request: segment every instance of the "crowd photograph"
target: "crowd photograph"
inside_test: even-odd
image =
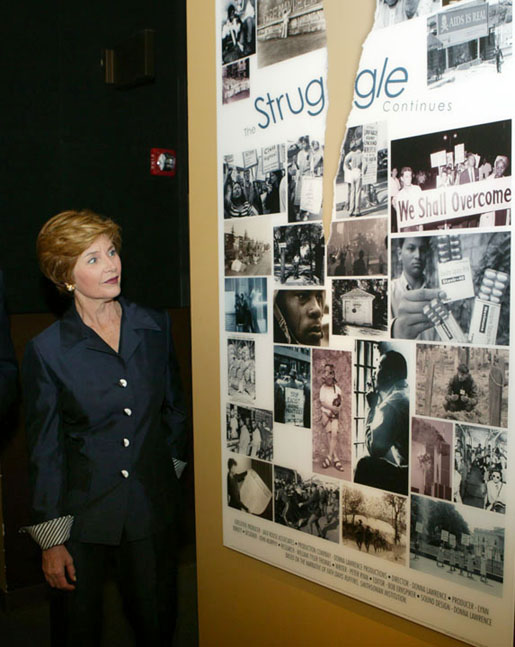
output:
[[[277,285],[323,285],[324,279],[325,242],[322,224],[303,224],[301,225],[291,225],[275,227],[273,231],[274,253],[274,277]]]
[[[377,0],[377,3],[374,22],[374,28],[378,29],[387,27],[422,16],[434,13],[441,8],[441,0]]]
[[[230,338],[227,341],[227,360],[228,382],[228,396],[243,401],[254,401],[256,397],[256,374],[255,341],[246,339]]]
[[[273,413],[269,411],[231,404],[227,404],[226,415],[227,448],[232,452],[268,461],[273,461]]]
[[[271,274],[272,266],[272,256],[271,231],[268,223],[260,220],[248,219],[244,221],[233,221],[225,223],[224,243],[225,261],[225,276],[265,276]]]
[[[386,276],[388,272],[388,218],[368,218],[355,221],[333,222],[331,226],[331,233],[327,248],[327,270],[328,276],[342,277],[361,276]]]
[[[317,475],[302,474],[296,470],[274,465],[274,522],[308,534],[334,542],[339,544],[340,510],[340,496],[338,483]]]
[[[250,63],[248,58],[227,65],[222,68],[222,100],[223,104],[227,104],[244,99],[250,98]]]
[[[221,33],[222,59],[222,63],[231,63],[239,59],[246,57],[255,53],[256,49],[256,21],[255,0],[226,0],[220,3],[222,10]]]

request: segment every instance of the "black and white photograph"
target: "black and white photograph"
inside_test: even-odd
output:
[[[223,0],[220,4],[222,10],[221,31],[222,59],[223,64],[230,63],[249,56],[255,53],[256,49],[256,15],[255,0]]]
[[[449,422],[429,420],[421,418],[412,418],[411,460],[411,492],[425,495],[440,499],[452,501],[452,471],[453,424]]]
[[[416,359],[417,370],[416,391],[416,413],[420,415],[505,428],[508,420],[508,396],[509,362],[508,350],[465,346],[464,347],[437,345],[417,344]]]
[[[323,7],[323,3],[318,0],[257,0],[258,17],[257,26],[258,52],[258,67],[264,67],[324,47],[326,43],[325,21]]]
[[[225,332],[259,333],[263,334],[267,333],[268,327],[267,278],[225,278]]]
[[[441,0],[377,0],[377,4],[375,16],[374,27],[376,29],[388,27],[412,19],[434,13],[441,8]]]
[[[227,459],[227,506],[272,521],[273,517],[273,496],[272,491],[273,485],[272,464],[252,458],[233,454]]]
[[[227,344],[228,395],[236,400],[244,402],[253,402],[256,397],[256,369],[255,342],[252,340],[244,339],[228,338]]]
[[[250,94],[250,68],[249,59],[247,58],[227,65],[222,68],[222,100],[223,104],[227,104],[249,98]]]
[[[456,424],[455,429],[453,501],[504,515],[506,508],[507,468],[507,432],[501,429],[477,427],[468,425]]]
[[[339,164],[334,189],[334,195],[335,215],[337,219],[348,218],[369,215],[386,215],[388,211],[388,147],[387,126],[386,121],[348,127],[340,154]]]
[[[300,224],[275,227],[273,231],[274,253],[274,276],[276,285],[294,286],[319,285],[324,285],[325,243],[323,228],[322,224]]]
[[[327,346],[329,338],[329,305],[327,301],[325,289],[302,290],[298,289],[274,290],[274,342],[281,344],[316,346]]]
[[[446,10],[433,15],[427,19],[427,82],[429,88],[441,88],[453,83],[468,80],[473,77],[477,87],[487,84],[494,78],[501,74],[509,76],[512,70],[512,0],[490,0],[486,2],[463,2],[454,3]],[[448,0],[444,0],[444,6],[449,5]]]
[[[457,128],[391,141],[391,174],[389,180],[392,222],[392,232],[400,231],[502,226],[511,224],[511,209],[505,206],[504,185],[510,186],[508,179],[511,175],[511,119],[461,128]]]
[[[463,343],[471,342],[481,345],[510,345],[510,286],[511,238],[509,232],[498,232],[445,234],[437,236],[406,236],[391,239],[391,273],[390,290],[391,336],[397,338]]]
[[[259,219],[244,219],[225,223],[224,237],[225,257],[225,276],[256,276],[271,275],[272,263],[271,227],[269,222]]]
[[[499,517],[469,507],[431,499],[416,495],[411,495],[410,550],[410,568],[444,580],[452,586],[456,584],[473,589],[477,592],[502,597],[504,577],[504,556],[505,533],[504,528],[499,522]]]
[[[274,421],[285,424],[292,424],[298,427],[311,428],[311,350],[303,348],[292,348],[285,346],[274,346]]]
[[[384,338],[389,336],[388,327],[388,281],[384,279],[357,279],[353,280],[335,279],[332,283],[332,334],[342,336]]]
[[[340,494],[338,482],[314,474],[302,473],[300,471],[279,466],[274,466],[274,522],[314,536],[323,538],[339,544],[340,510]]]
[[[273,461],[273,415],[271,411],[246,407],[228,403],[226,407],[226,420],[227,450],[243,455],[268,461]]]
[[[287,180],[285,166],[285,144],[274,144],[264,147],[241,152],[243,153],[224,155],[223,166],[224,219],[230,219],[271,214],[287,213]]]
[[[288,188],[288,222],[299,222],[317,220],[321,220],[322,213],[324,155],[324,146],[323,139],[304,134],[295,141],[288,141],[287,148],[288,162],[287,166]]]
[[[408,344],[400,342],[377,342],[357,340],[354,359],[354,417],[352,433],[354,472],[354,482],[400,494],[408,495],[410,436],[409,438],[410,415],[409,370],[411,349]]]
[[[363,276],[386,276],[388,272],[388,218],[368,218],[355,221],[335,222],[331,223],[331,234],[327,249],[327,270],[328,276],[344,277]]]
[[[386,561],[404,566],[407,566],[407,498],[389,493],[381,493],[369,488],[344,484],[342,488],[342,543],[345,548],[369,554]]]
[[[352,382],[352,356],[351,352],[322,349],[313,349],[312,354],[313,375],[312,382],[313,417],[312,422],[312,470],[317,473],[350,481],[352,477],[351,464],[351,438],[352,416],[351,388]]]

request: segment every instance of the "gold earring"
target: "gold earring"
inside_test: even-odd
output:
[[[75,285],[69,283],[65,283],[65,287],[68,292],[73,292],[75,289]]]

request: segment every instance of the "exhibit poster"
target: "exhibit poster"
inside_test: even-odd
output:
[[[374,23],[364,43],[356,75],[351,115],[341,114],[345,129],[330,199],[323,190],[325,142],[336,137],[326,130],[328,46],[324,8],[322,0],[216,0],[218,119],[221,423],[224,545],[265,562],[476,646],[507,647],[513,644],[515,504],[513,495],[514,425],[511,343],[511,205],[512,117],[514,102],[511,0],[376,0]],[[322,222],[323,200],[331,200],[332,219],[326,233]]]

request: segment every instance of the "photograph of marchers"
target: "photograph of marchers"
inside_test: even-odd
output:
[[[225,307],[225,331],[230,332],[257,333],[267,333],[268,325],[267,278],[226,278],[224,299]]]
[[[226,426],[227,448],[232,452],[269,461],[273,460],[273,416],[271,411],[240,406],[228,403],[226,409]]]
[[[232,454],[227,460],[227,505],[232,508],[246,512],[268,520],[272,520],[273,514],[272,475],[272,464],[248,457]]]
[[[325,21],[323,7],[323,3],[318,0],[257,0],[258,18],[257,27],[258,49],[258,64],[260,68],[269,65],[324,47],[326,43]]]
[[[411,460],[411,492],[418,493],[450,501],[452,493],[452,487],[451,483],[452,473],[453,426],[451,422],[436,421],[419,418],[412,418]]]
[[[222,63],[229,63],[248,56],[254,54],[256,50],[256,21],[255,0],[223,0],[220,4],[222,12],[221,25],[221,36],[222,58]]]
[[[383,218],[368,218],[355,221],[333,222],[331,226],[331,233],[327,248],[327,270],[328,276],[346,277],[357,276],[386,276],[388,272],[388,219]]]
[[[507,475],[507,432],[501,429],[476,427],[468,425],[456,424],[455,429],[453,500],[460,503],[502,514],[506,511]]]
[[[314,472],[351,481],[351,414],[352,353],[344,351],[313,349],[312,354],[313,375],[312,382],[313,417],[311,426],[312,430],[312,468]]]
[[[288,141],[287,150],[288,164],[287,168],[288,186],[288,222],[294,222],[320,220],[322,215],[323,176],[324,154],[323,138],[317,138],[306,134],[301,136],[295,141]]]
[[[435,500],[417,495],[411,495],[410,540],[410,568],[445,580],[451,587],[456,584],[473,589],[477,592],[502,597],[504,576],[504,549],[505,531],[498,515],[494,515],[468,507]]]
[[[476,347],[463,347],[439,345],[417,344],[416,359],[417,370],[416,389],[416,414],[421,415],[505,428],[508,420],[508,396],[509,362],[508,350]]]
[[[288,290],[276,290],[274,294],[274,342],[282,344],[317,346],[327,346],[329,337],[329,305],[326,300],[326,291],[322,289],[301,290],[296,288]]]
[[[293,348],[285,346],[274,346],[274,421],[285,424],[292,424],[299,427],[311,428],[311,350],[303,348]]]
[[[383,338],[388,336],[388,281],[384,279],[365,279],[345,280],[334,279],[332,283],[332,334],[346,336]]]
[[[486,233],[462,233],[449,235],[396,237],[391,239],[391,275],[390,290],[391,336],[397,338],[463,343],[471,342],[480,345],[508,345],[510,337],[509,324],[511,238],[509,232],[490,232]]]
[[[402,22],[408,20],[433,13],[441,8],[441,0],[377,0],[377,4],[374,23],[374,29],[388,27]]]
[[[222,103],[226,104],[249,98],[250,94],[250,68],[249,59],[247,58],[228,65],[222,68]]]
[[[400,494],[408,495],[409,471],[409,425],[410,421],[409,414],[409,360],[411,349],[405,342],[377,342],[357,340],[354,358],[354,419],[352,433],[353,461],[354,465],[354,482]]]
[[[270,275],[272,270],[271,229],[268,220],[246,219],[242,220],[235,220],[225,223],[224,241],[225,261],[225,276],[257,276]]]
[[[273,231],[274,255],[274,276],[276,285],[324,285],[324,256],[325,250],[323,226],[319,224],[300,224],[275,227]]]
[[[511,141],[512,123],[510,119],[460,128],[455,128],[391,141],[391,173],[389,181],[390,191],[392,231],[426,230],[502,226],[511,223],[511,208],[477,207],[477,213],[460,216],[460,211],[466,208],[466,199],[457,214],[451,211],[453,196],[456,187],[466,185],[469,193],[490,186],[492,190],[501,189],[501,178],[511,177]],[[432,215],[434,219],[423,217],[421,225],[413,224],[408,215],[410,206],[417,217]],[[422,201],[424,212],[419,209]]]
[[[223,177],[224,219],[232,219],[271,214],[287,213],[287,180],[285,168],[285,144],[279,143],[263,147],[225,155],[223,159]]]
[[[386,215],[388,211],[388,149],[387,126],[386,121],[350,127],[347,129],[341,152],[334,190],[334,204],[337,218],[348,218],[376,214]]]
[[[274,466],[274,522],[339,544],[340,510],[339,483],[330,479],[279,466]]]
[[[427,20],[427,83],[429,88],[441,88],[453,83],[469,81],[473,77],[478,86],[485,85],[500,74],[509,74],[512,69],[512,0],[490,0],[486,2],[451,2],[443,0],[443,6],[449,9],[430,16]]]
[[[234,399],[246,402],[251,402],[255,400],[256,394],[256,373],[255,350],[255,341],[246,339],[229,338],[227,341],[227,351],[228,391],[228,395]]]
[[[370,554],[384,560],[405,566],[407,562],[407,498],[389,493],[381,493],[369,488],[343,484],[342,489],[342,544],[347,548]]]

